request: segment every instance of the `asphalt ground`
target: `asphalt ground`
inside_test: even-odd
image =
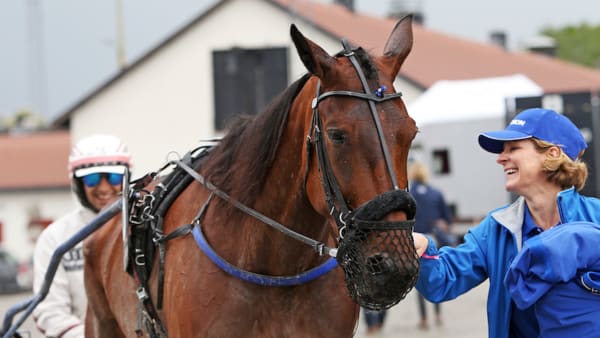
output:
[[[435,320],[433,304],[426,302],[429,330],[419,329],[419,313],[417,295],[415,290],[411,291],[403,301],[388,310],[382,331],[377,335],[367,335],[364,317],[362,312],[356,338],[413,338],[478,338],[487,337],[487,324],[486,305],[488,286],[487,282],[452,301],[441,303],[442,325],[436,325]]]
[[[485,283],[454,300],[442,303],[441,310],[443,322],[439,326],[435,324],[434,317],[433,304],[427,303],[427,310],[429,317],[429,330],[418,329],[419,315],[416,291],[411,291],[403,301],[388,310],[385,322],[382,331],[377,335],[367,335],[363,314],[362,312],[357,330],[356,338],[455,338],[478,338],[487,337],[486,301],[488,285]],[[19,294],[4,295],[0,296],[0,313],[3,318],[8,308],[31,297],[31,293],[17,293]],[[36,330],[31,317],[24,324],[21,329],[24,338],[44,338],[41,334]]]

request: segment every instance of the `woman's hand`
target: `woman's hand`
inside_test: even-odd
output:
[[[421,257],[426,250],[428,246],[429,242],[427,237],[421,233],[413,232],[413,238],[416,251],[419,257]]]

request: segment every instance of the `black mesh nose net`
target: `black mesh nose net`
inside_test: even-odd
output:
[[[408,192],[400,190],[395,190],[380,195],[354,211],[347,224],[347,228],[343,238],[340,243],[337,258],[339,264],[344,270],[346,283],[351,297],[360,305],[371,310],[379,310],[388,309],[402,300],[414,286],[418,277],[419,261],[414,245],[412,234],[413,221],[381,221],[385,216],[394,211],[404,211],[409,219],[413,219],[416,208],[415,202]]]

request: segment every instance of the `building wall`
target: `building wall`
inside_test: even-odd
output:
[[[166,160],[168,154],[173,151],[182,155],[197,145],[200,140],[214,138],[217,133],[213,127],[214,97],[213,92],[212,51],[239,47],[244,48],[289,47],[289,81],[294,81],[306,72],[297,55],[289,34],[290,24],[295,23],[303,34],[320,45],[332,55],[341,49],[341,43],[272,5],[260,0],[237,0],[228,2],[206,17],[193,28],[156,54],[78,110],[72,115],[71,128],[73,142],[88,134],[100,132],[115,134],[120,137],[128,144],[133,155],[134,177],[159,168]],[[413,99],[420,94],[420,90],[398,79],[396,88],[403,92],[405,101]]]
[[[1,245],[18,258],[22,260],[28,259],[31,255],[33,251],[33,237],[37,234],[34,232],[30,232],[29,223],[32,218],[38,218],[55,220],[76,206],[76,200],[69,189],[62,189],[58,190],[29,191],[13,192],[0,192],[0,222],[2,222],[3,239]]]

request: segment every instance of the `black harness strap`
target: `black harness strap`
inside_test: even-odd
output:
[[[158,171],[147,175],[136,181],[131,192],[129,222],[131,229],[129,250],[131,251],[129,255],[131,263],[127,269],[139,285],[136,292],[139,302],[138,328],[136,332],[140,338],[143,334],[142,327],[143,325],[151,338],[167,337],[168,335],[156,311],[162,308],[164,285],[164,268],[166,252],[166,241],[189,234],[192,229],[189,225],[182,226],[164,236],[163,223],[165,214],[173,202],[179,195],[193,180],[185,171],[176,169],[155,186],[152,192],[145,189],[158,174],[174,163],[170,162]],[[157,294],[157,302],[155,307],[148,291],[148,285],[156,247],[158,247],[159,263]],[[199,166],[201,160],[210,150],[206,147],[202,147],[192,151],[184,156],[182,162],[194,167]],[[194,157],[194,155],[198,150],[202,151]]]
[[[398,98],[402,96],[402,93],[397,93],[382,95],[381,97],[371,94],[348,91],[342,90],[332,91],[326,92],[318,96],[317,100],[321,101],[326,98],[332,96],[342,96],[353,97],[366,100],[370,102],[380,103],[394,98]]]
[[[328,247],[323,243],[296,232],[288,228],[282,224],[251,208],[230,197],[227,193],[219,189],[210,182],[203,176],[192,168],[180,161],[174,161],[178,167],[184,170],[194,179],[199,182],[215,195],[224,200],[236,208],[253,217],[265,224],[270,226],[283,233],[312,247],[320,255],[328,254],[333,257],[335,257],[336,250]]]
[[[342,39],[342,44],[347,56],[353,65],[359,77],[364,89],[365,93],[369,93],[370,95],[367,101],[378,133],[380,144],[386,163],[389,175],[390,175],[394,190],[399,190],[399,186],[395,175],[388,148],[384,136],[383,130],[379,116],[376,109],[374,101],[381,102],[386,100],[383,99],[389,99],[394,97],[382,97],[378,100],[378,95],[371,94],[371,90],[358,62],[355,55],[346,39]],[[370,99],[373,95],[376,99]]]
[[[350,212],[348,207],[345,202],[343,195],[333,172],[326,152],[324,140],[322,138],[322,123],[316,107],[313,108],[313,123],[315,130],[315,145],[317,153],[317,159],[319,168],[322,172],[321,181],[324,188],[327,203],[330,210],[330,214],[335,218],[338,225],[346,223],[343,218]],[[317,94],[321,85],[317,84]],[[336,201],[338,201],[338,208],[336,208]]]
[[[137,273],[134,271],[134,278],[138,281],[139,285],[136,291],[136,294],[138,298],[138,316],[136,334],[139,337],[143,337],[142,325],[145,325],[149,338],[155,338],[168,337],[168,333],[164,327],[153,304],[150,296],[147,291],[147,288],[143,286],[137,277]]]

